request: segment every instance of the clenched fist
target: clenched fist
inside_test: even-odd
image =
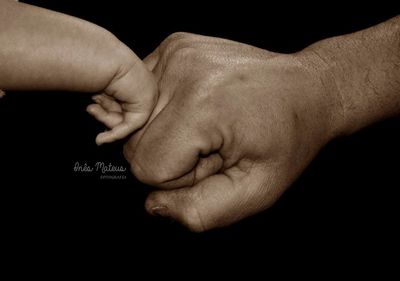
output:
[[[149,213],[175,218],[194,231],[202,231],[227,225],[271,206],[299,175],[322,146],[336,136],[351,133],[374,122],[400,113],[400,16],[384,23],[357,33],[325,40],[316,43],[298,53],[289,55],[273,53],[243,44],[221,39],[181,33],[175,34],[166,39],[155,52],[146,59],[146,64],[155,74],[160,93],[159,101],[146,126],[125,145],[125,154],[135,175],[144,182],[158,187],[163,190],[152,192],[145,203]]]
[[[195,35],[178,33],[169,37],[146,61],[157,77],[160,91],[159,101],[148,124],[128,142],[125,148],[125,156],[131,164],[133,173],[143,182],[164,189],[152,193],[147,200],[146,207],[149,212],[171,217],[182,222],[195,232],[229,224],[271,206],[306,166],[321,147],[332,137],[336,115],[335,98],[322,82],[315,70],[315,65],[308,64],[294,55],[284,55],[273,53],[243,44],[226,40]]]

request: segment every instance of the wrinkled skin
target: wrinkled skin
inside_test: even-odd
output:
[[[175,219],[197,232],[227,225],[270,207],[303,170],[318,151],[335,133],[337,102],[329,82],[318,70],[318,60],[314,57],[303,58],[298,54],[290,55],[273,53],[247,45],[227,40],[183,33],[170,35],[145,61],[157,78],[159,89],[159,101],[147,125],[130,139],[124,148],[124,153],[136,177],[143,182],[161,189],[150,194],[146,202],[148,212]]]

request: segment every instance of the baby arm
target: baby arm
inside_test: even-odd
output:
[[[157,98],[156,84],[152,75],[138,57],[112,34],[101,27],[80,19],[29,5],[6,0],[0,0],[0,90],[57,90],[101,93],[116,104],[114,100],[118,101],[119,107],[113,112],[102,110],[101,106],[88,108],[97,118],[113,130],[98,135],[97,140],[99,144],[113,141],[124,137],[144,125],[152,111]]]

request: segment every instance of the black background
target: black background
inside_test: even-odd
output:
[[[400,118],[392,119],[370,127],[352,136],[336,140],[325,147],[304,173],[273,208],[229,227],[200,234],[191,233],[175,223],[148,216],[143,209],[144,200],[151,188],[139,183],[127,172],[127,180],[100,180],[98,175],[84,175],[73,172],[75,161],[91,163],[101,161],[128,166],[123,157],[121,147],[123,142],[97,147],[94,142],[95,135],[104,128],[85,113],[85,107],[91,102],[88,94],[49,92],[38,93],[20,92],[8,94],[0,103],[0,182],[3,230],[10,238],[6,241],[12,246],[41,249],[46,248],[56,252],[90,249],[101,252],[106,248],[119,249],[131,255],[139,248],[157,245],[172,245],[176,248],[193,249],[199,245],[228,245],[231,251],[244,246],[257,252],[263,247],[271,255],[276,250],[300,248],[301,252],[340,253],[342,258],[369,255],[373,252],[396,251],[398,244],[398,224],[400,175]],[[180,5],[120,1],[24,1],[83,18],[100,25],[113,32],[142,58],[152,51],[168,35],[179,30],[232,39],[277,52],[295,52],[320,39],[356,31],[374,25],[398,14],[400,10],[381,1],[373,1],[369,4],[364,3],[356,9],[338,3],[306,5],[272,5],[268,3],[245,1],[241,3],[218,6],[204,2],[187,2]]]

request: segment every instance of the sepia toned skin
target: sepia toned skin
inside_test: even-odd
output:
[[[103,93],[93,98],[98,104],[89,106],[88,111],[99,116],[102,122],[109,126],[111,130],[99,134],[96,140],[98,144],[111,142],[126,136],[142,126],[146,122],[154,107],[158,94],[154,78],[142,62],[132,51],[109,32],[98,26],[80,19],[29,5],[9,0],[0,0],[0,90],[59,90],[98,93]],[[119,102],[113,102],[112,111],[105,111],[101,104],[110,100]],[[0,91],[0,98],[4,95],[4,91]]]
[[[126,159],[130,162],[132,171],[142,182],[161,188],[148,196],[145,206],[149,213],[172,218],[182,223],[193,231],[199,232],[228,225],[270,207],[301,173],[324,144],[338,136],[352,133],[372,123],[400,113],[400,16],[374,27],[357,33],[323,40],[295,54],[278,54],[243,44],[227,40],[183,33],[172,34],[145,61],[157,78],[160,94],[159,101],[147,124],[129,140],[124,149]]]
[[[98,26],[73,17],[9,0],[0,0],[0,99],[4,94],[3,90],[58,90],[100,93],[93,98],[95,103],[87,107],[87,111],[111,130],[98,135],[96,142],[102,144],[123,138],[142,127],[124,147],[124,154],[131,165],[132,171],[141,181],[160,188],[147,197],[146,208],[149,213],[172,218],[181,222],[193,231],[199,232],[228,225],[270,207],[301,173],[311,160],[326,143],[338,136],[352,133],[370,124],[400,113],[400,16],[377,26],[357,33],[324,40],[294,54],[278,54],[233,41],[185,33],[177,33],[170,36],[142,63],[131,50],[110,33]]]

